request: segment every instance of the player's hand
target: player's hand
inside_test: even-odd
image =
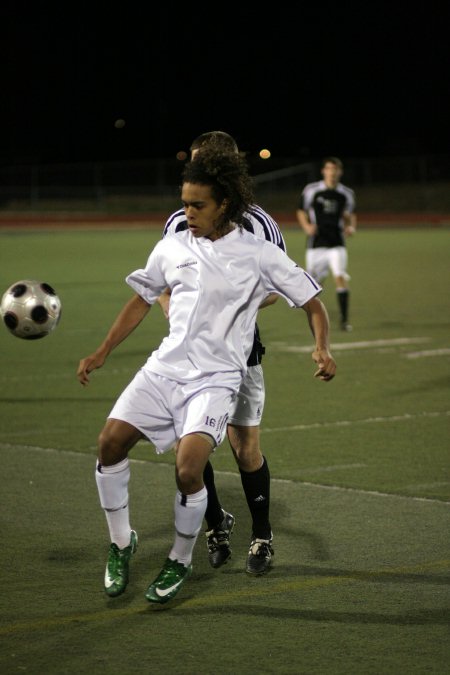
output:
[[[306,228],[306,234],[309,236],[313,236],[317,234],[317,225],[314,223],[309,223]]]
[[[93,370],[102,367],[105,361],[105,356],[95,353],[83,359],[79,362],[79,366],[77,372],[77,376],[81,384],[85,386],[90,382],[89,375]]]
[[[350,236],[354,235],[356,231],[354,227],[351,225],[345,226],[344,231],[344,232],[346,236]]]
[[[318,378],[323,381],[329,381],[334,378],[336,371],[336,364],[332,356],[328,350],[315,350],[312,355],[312,359],[318,365],[318,370],[314,373],[314,377]]]

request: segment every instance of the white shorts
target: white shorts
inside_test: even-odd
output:
[[[341,246],[327,248],[323,247],[307,249],[306,254],[306,264],[307,272],[319,283],[324,280],[330,271],[334,277],[342,277],[347,280],[351,280],[347,272],[348,256],[346,247]]]
[[[230,410],[235,399],[240,380],[240,373],[220,373],[188,383],[181,383],[165,378],[145,369],[141,369],[119,397],[108,417],[125,421],[141,431],[155,447],[157,453],[161,454],[171,449],[180,438],[191,433],[205,433],[212,437],[216,447],[224,440]]]
[[[265,390],[263,372],[261,365],[248,367],[247,373],[242,382],[234,404],[230,412],[228,423],[239,426],[259,426],[263,412],[265,399]]]

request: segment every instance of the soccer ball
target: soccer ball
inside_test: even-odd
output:
[[[54,289],[47,283],[34,280],[21,280],[10,286],[3,295],[0,307],[0,312],[4,325],[13,335],[19,338],[30,340],[43,338],[56,328],[61,316],[61,302]]]

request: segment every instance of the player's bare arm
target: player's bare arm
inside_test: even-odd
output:
[[[296,214],[298,223],[305,233],[309,236],[316,234],[317,229],[316,225],[310,222],[307,212],[301,209],[297,209]]]
[[[266,297],[259,307],[259,309],[261,309],[269,306],[274,304],[279,298],[278,294],[272,293]]]
[[[169,288],[166,288],[163,292],[158,298],[157,301],[161,308],[166,319],[170,318],[169,317],[169,309],[171,292]]]
[[[343,216],[344,218],[344,230],[345,236],[351,236],[356,233],[357,219],[356,214],[347,212],[344,212]]]
[[[307,314],[309,324],[315,340],[315,348],[312,354],[312,358],[319,368],[313,375],[323,381],[329,381],[334,378],[336,371],[336,364],[330,352],[329,341],[329,320],[327,310],[319,298],[315,297],[308,301],[302,308]]]
[[[89,373],[96,369],[102,367],[111,351],[117,347],[140,323],[149,311],[151,306],[142,298],[136,294],[127,302],[118,315],[111,327],[105,339],[95,352],[80,361],[77,373],[77,377],[82,385],[87,385],[89,382]]]

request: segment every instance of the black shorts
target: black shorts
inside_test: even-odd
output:
[[[256,323],[255,326],[254,340],[252,350],[247,362],[247,366],[253,366],[258,365],[262,362],[262,357],[265,353],[265,348],[262,343],[260,337],[259,329]]]

